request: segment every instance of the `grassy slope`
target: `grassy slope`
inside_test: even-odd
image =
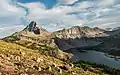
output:
[[[39,52],[44,54],[47,55],[55,57],[63,60],[67,60],[71,58],[72,54],[66,53],[60,50],[57,46],[54,41],[53,36],[49,35],[50,36],[42,35],[44,36],[40,35],[37,35],[32,32],[24,31],[20,31],[22,32],[15,33],[12,35],[2,39],[5,40],[5,41],[15,43],[30,49],[38,50]],[[27,37],[20,36],[18,35],[22,33],[23,34],[24,32],[24,36],[25,36]]]
[[[53,57],[46,55],[42,55],[44,54],[40,53],[37,51],[26,48],[16,44],[4,42],[5,41],[0,41],[0,70],[1,74],[2,72],[6,74],[7,73],[14,73],[16,74],[21,73],[25,74],[25,73],[29,74],[27,73],[40,74],[50,74],[59,75],[57,74],[65,75],[63,74],[68,75],[76,74],[87,75],[94,75],[96,74],[88,71],[84,71],[84,70],[80,68],[74,67],[60,60]],[[62,66],[67,66],[66,68],[68,69],[62,68],[60,67],[64,67]]]

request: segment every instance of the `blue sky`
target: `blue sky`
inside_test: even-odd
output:
[[[57,0],[18,0],[18,2],[25,3],[26,3],[39,2],[44,3],[46,7],[47,9],[48,7],[48,9],[53,7],[57,2]]]
[[[18,31],[22,30],[25,27],[31,22],[29,21],[36,21],[38,25],[39,25],[45,28],[49,31],[55,31],[63,28],[67,28],[73,26],[88,26],[93,27],[108,28],[110,27],[113,28],[120,26],[120,0],[0,0],[0,37],[4,37],[10,35],[15,32]]]

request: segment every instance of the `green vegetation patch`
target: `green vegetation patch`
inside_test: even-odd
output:
[[[105,74],[116,75],[120,75],[120,69],[111,68],[107,66],[100,64],[92,63],[85,61],[81,61],[77,62],[74,62],[73,64],[78,67],[83,68],[86,72],[87,70],[93,72],[97,74],[104,75]]]

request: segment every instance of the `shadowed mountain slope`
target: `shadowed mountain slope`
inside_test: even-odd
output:
[[[65,50],[67,50],[73,48],[86,49],[90,50],[94,50],[106,52],[112,54],[120,56],[119,52],[120,50],[120,29],[119,27],[115,28],[111,31],[109,31],[95,27],[96,28],[91,28],[86,26],[84,27],[75,26],[67,29],[60,30],[53,33],[56,37],[56,43],[60,49]]]

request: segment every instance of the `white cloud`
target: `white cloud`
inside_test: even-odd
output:
[[[84,2],[77,3],[75,6],[80,9],[83,9],[93,6],[93,3],[89,1],[82,1]]]
[[[102,18],[96,19],[90,22],[89,24],[92,24],[93,27],[99,26],[97,27],[105,28],[112,27],[112,28],[120,26],[120,21],[119,23],[120,15],[118,16],[119,15],[116,16],[112,17],[114,16],[110,16],[106,17],[108,16]]]
[[[17,5],[13,5],[11,2],[11,0],[1,0],[0,3],[0,9],[1,13],[0,11],[0,17],[4,17],[15,16],[19,17],[24,16],[25,11],[23,11],[25,10],[21,8],[16,6]]]
[[[20,31],[24,28],[26,27],[23,25],[12,25],[8,24],[10,25],[0,25],[0,38],[1,38],[11,35],[12,33]]]
[[[66,14],[73,11],[73,8],[72,8],[68,6],[61,6],[55,7],[51,9],[47,10],[43,7],[45,6],[39,3],[32,3],[28,4],[28,3],[23,6],[26,6],[28,9],[29,7],[29,12],[30,12],[27,17],[27,18],[30,22],[32,20],[37,21],[37,23],[41,25],[42,23],[46,29],[47,28],[49,31],[53,31],[60,28],[63,28],[78,24],[84,23],[86,22],[82,20],[78,20],[78,17],[75,15],[68,15]]]
[[[85,25],[94,26],[105,27],[110,26],[108,27],[113,27],[112,24],[116,24],[113,26],[118,26],[117,23],[118,25],[117,19],[119,19],[119,17],[116,17],[117,16],[118,16],[120,11],[115,9],[119,9],[116,3],[117,0],[98,0],[96,1],[84,1],[76,3],[74,6],[68,6],[60,5],[56,6],[51,9],[47,10],[43,4],[39,3],[30,3],[23,5],[26,6],[28,9],[29,7],[29,12],[30,12],[28,16],[27,15],[27,19],[31,21],[32,20],[34,20],[38,22],[38,24],[42,25],[50,31],[53,31],[57,29],[64,28],[76,25]],[[75,0],[69,0],[71,1],[65,0],[58,0],[60,1],[67,4],[68,3],[72,1],[73,2],[77,1]],[[101,19],[101,21],[97,20],[100,19]],[[115,20],[115,17],[117,18]],[[67,14],[70,13],[72,14]],[[111,23],[112,22],[114,23]]]
[[[104,7],[114,5],[116,0],[101,0],[99,4],[100,6]]]
[[[15,31],[19,30],[15,28],[17,27],[14,26],[18,26],[19,27],[18,23],[19,24],[22,24],[21,19],[24,15],[25,13],[24,9],[16,6],[14,3],[13,5],[11,0],[0,0],[0,37],[2,37],[8,35],[12,32]]]

